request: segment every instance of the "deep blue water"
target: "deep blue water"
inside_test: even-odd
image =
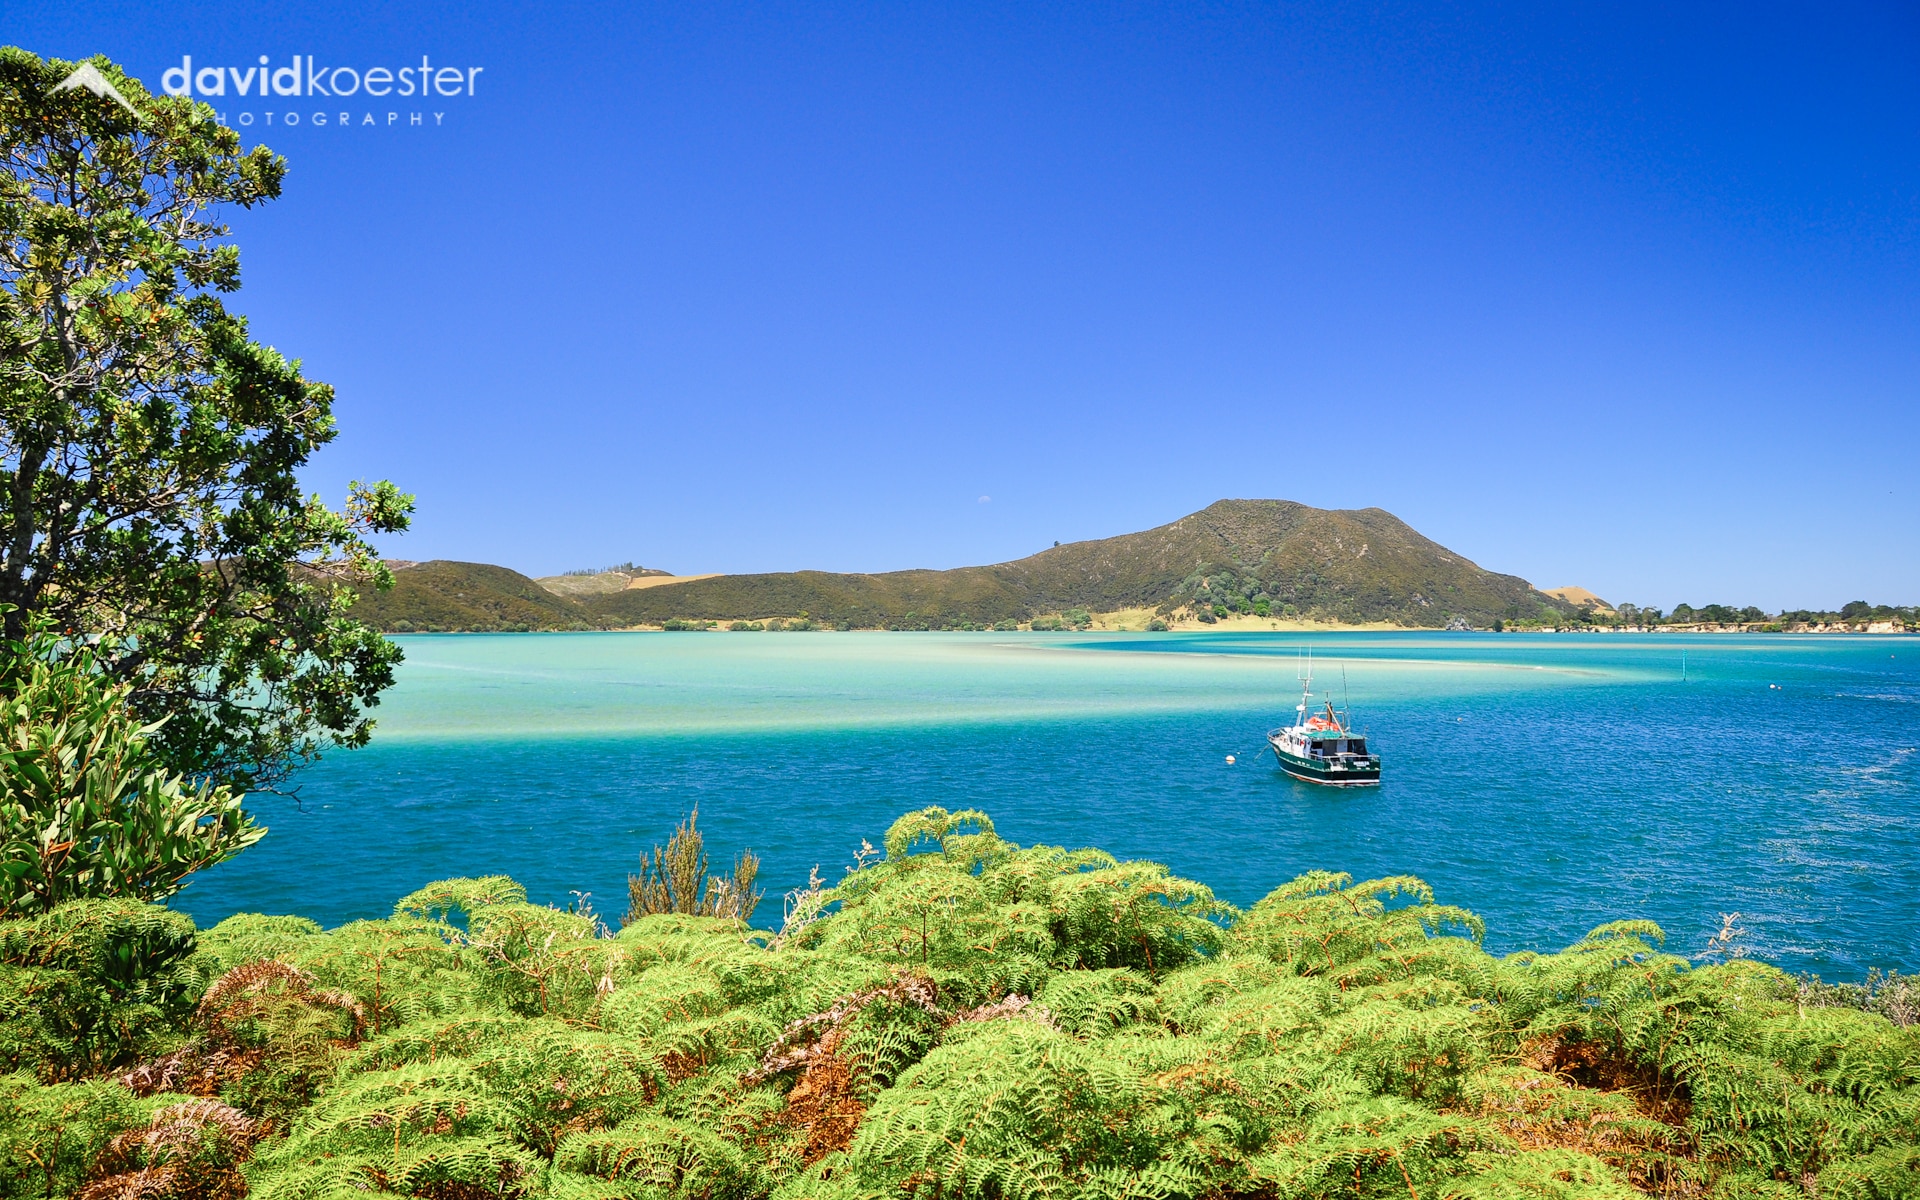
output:
[[[272,797],[256,805],[273,832],[257,847],[197,880],[175,903],[205,923],[237,911],[299,912],[329,924],[388,913],[396,897],[436,877],[507,872],[548,903],[583,890],[610,920],[624,908],[624,873],[696,803],[716,861],[745,845],[763,856],[764,924],[814,864],[836,879],[863,837],[876,844],[895,815],[926,804],[986,809],[1012,841],[1099,846],[1119,856],[1157,859],[1244,905],[1306,869],[1416,875],[1487,920],[1489,949],[1559,948],[1608,919],[1652,917],[1690,954],[1736,909],[1754,953],[1787,968],[1856,979],[1870,966],[1920,971],[1920,639],[1870,637],[1327,635],[635,635],[403,638],[410,657],[373,747],[332,756],[303,775],[299,807]],[[1275,770],[1261,731],[1291,717],[1297,649],[1310,643],[1319,654],[1317,689],[1342,686],[1386,765],[1379,789],[1331,790],[1294,782]]]

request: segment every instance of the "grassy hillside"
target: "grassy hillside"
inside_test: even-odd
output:
[[[990,568],[963,568],[946,571],[917,570],[868,575],[808,571],[754,575],[724,575],[697,581],[582,599],[609,622],[625,625],[660,622],[675,617],[728,620],[792,617],[805,613],[814,620],[858,628],[898,627],[921,628],[1024,619],[1032,611],[1024,595]]]
[[[626,589],[635,579],[670,576],[670,572],[629,564],[593,571],[578,571],[556,576],[540,577],[533,582],[558,595],[573,597],[611,593]]]
[[[1196,514],[1145,532],[1056,547],[1012,563],[943,571],[917,570],[868,575],[807,572],[733,576],[581,598],[591,609],[617,624],[658,623],[670,618],[758,619],[807,613],[816,620],[859,626],[937,627],[965,622],[984,623],[1081,608],[1097,612],[1146,607],[1164,613],[1267,610],[1278,616],[1438,627],[1458,618],[1477,626],[1572,606],[1534,590],[1524,579],[1490,572],[1421,535],[1384,510],[1329,511],[1281,500],[1223,500]]]
[[[123,901],[76,902],[0,931],[0,1196],[128,1200],[312,1200],[406,1196],[435,1200],[1537,1200],[1776,1197],[1888,1200],[1920,1194],[1920,1042],[1912,986],[1827,987],[1724,952],[1706,967],[1664,950],[1651,922],[1614,921],[1557,953],[1488,954],[1479,921],[1408,875],[1362,883],[1324,871],[1297,877],[1243,912],[1157,864],[999,839],[984,814],[912,812],[887,833],[884,856],[795,897],[780,932],[675,910],[640,916],[614,934],[588,914],[538,906],[508,877],[441,881],[400,899],[391,916],[327,930],[296,916],[240,915],[199,931],[180,913]]]
[[[386,632],[485,632],[601,628],[604,619],[581,606],[576,600],[552,593],[524,575],[493,565],[438,560],[394,567],[395,585],[388,593],[363,592],[353,611],[355,616]]]

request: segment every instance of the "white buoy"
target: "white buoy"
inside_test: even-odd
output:
[[[1233,765],[1236,761],[1235,756],[1230,754],[1225,757],[1225,761],[1227,765]]]

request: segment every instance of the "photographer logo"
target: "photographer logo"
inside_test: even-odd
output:
[[[115,87],[90,63],[83,62],[65,79],[51,89],[54,93],[77,89],[84,89],[99,97],[111,99],[129,112],[138,115],[135,109]]]

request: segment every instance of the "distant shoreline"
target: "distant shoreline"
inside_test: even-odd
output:
[[[1801,628],[1756,628],[1724,625],[1674,626],[1591,626],[1525,629],[1452,629],[1436,626],[1406,626],[1383,622],[1363,623],[1322,622],[1234,615],[1207,624],[1190,618],[1169,622],[1165,630],[1149,630],[1144,621],[1135,623],[1128,614],[1095,614],[1089,626],[1034,630],[1026,623],[1015,629],[946,629],[934,630],[873,628],[843,629],[820,626],[766,630],[767,619],[752,621],[711,621],[706,628],[665,629],[660,623],[615,628],[581,629],[382,631],[388,636],[407,636],[580,634],[778,632],[835,633],[1093,633],[1402,633],[1409,634],[1470,633],[1590,635],[1629,634],[1705,634],[1771,636],[1920,636],[1920,631],[1882,627],[1888,623],[1877,623],[1871,628],[1820,625]],[[736,631],[728,628],[735,623],[756,625],[761,628]]]

